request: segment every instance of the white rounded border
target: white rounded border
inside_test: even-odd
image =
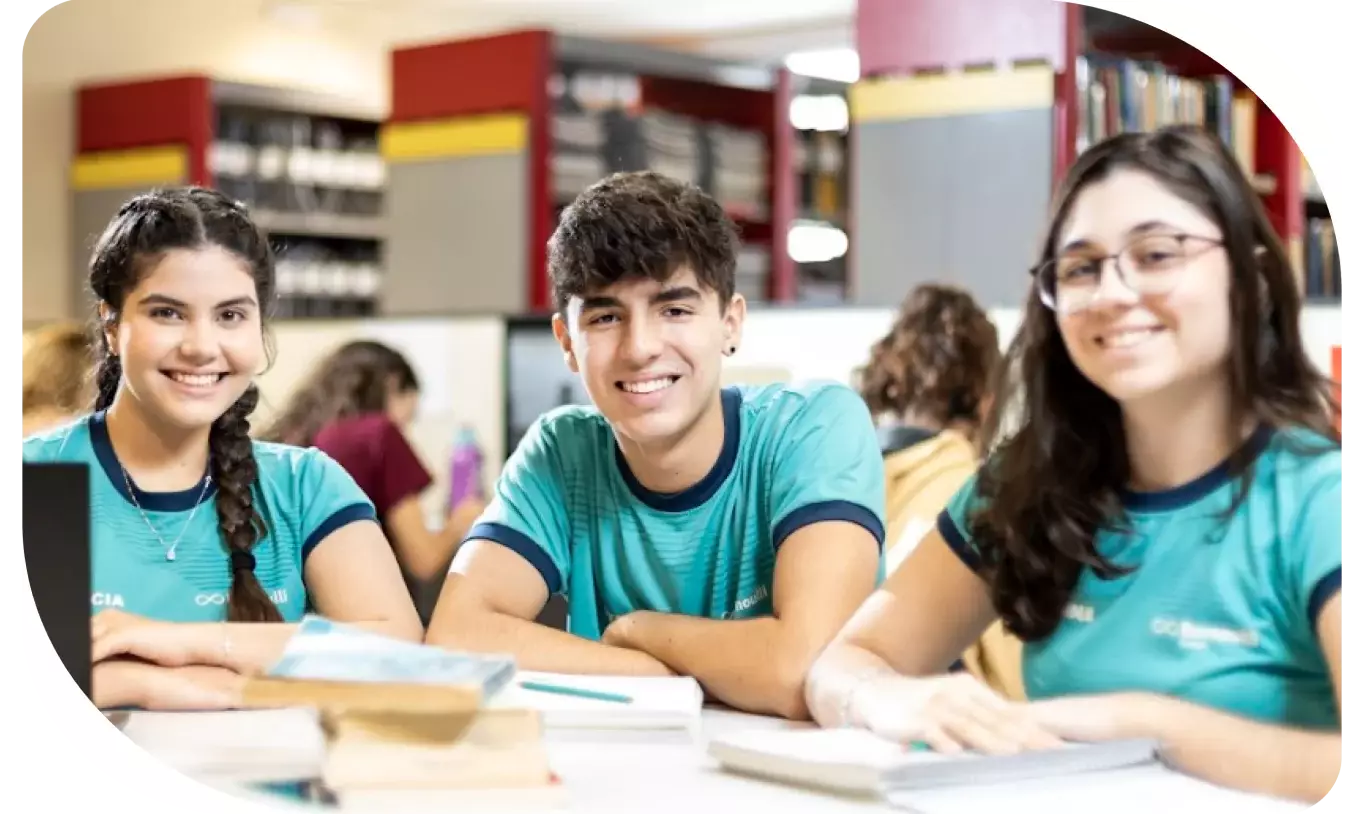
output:
[[[33,699],[48,716],[48,725],[109,784],[115,784],[158,806],[171,806],[176,810],[231,814],[246,811],[291,811],[296,814],[311,807],[250,792],[232,794],[188,778],[130,741],[84,695],[61,660],[38,616],[22,546],[15,544],[15,644],[23,649],[23,676],[33,684]]]
[[[239,796],[193,781],[134,745],[84,697],[59,659],[34,606],[22,548],[15,546],[15,640],[23,652],[23,674],[33,685],[33,699],[48,716],[49,725],[108,783],[115,784],[156,805],[196,811],[305,811],[309,807],[257,795]],[[1334,222],[1342,263],[1345,255],[1345,149],[1335,139],[1335,125],[1327,116],[1318,91],[1259,34],[1252,34],[1212,11],[1171,0],[1086,0],[1083,4],[1118,12],[1170,32],[1212,57],[1242,79],[1283,122],[1311,164]]]
[[[1327,117],[1321,92],[1261,34],[1255,33],[1208,8],[1196,8],[1177,0],[1083,0],[1080,4],[1115,12],[1143,22],[1174,35],[1211,57],[1248,86],[1284,125],[1311,167],[1331,215],[1343,268],[1345,261],[1345,148],[1335,137],[1335,123]]]

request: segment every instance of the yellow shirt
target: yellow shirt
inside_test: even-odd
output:
[[[925,536],[935,529],[937,518],[950,499],[976,470],[978,463],[974,446],[964,434],[951,430],[944,430],[930,436],[911,429],[883,430],[883,458],[886,476],[886,570],[889,575]],[[973,675],[1006,697],[1016,700],[1024,700],[1021,670],[1022,643],[1003,629],[1001,622],[996,621],[961,657]]]

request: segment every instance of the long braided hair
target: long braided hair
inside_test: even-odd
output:
[[[251,220],[245,208],[215,190],[194,187],[155,191],[132,198],[119,209],[96,244],[90,265],[88,285],[107,310],[105,321],[118,321],[127,295],[135,288],[144,273],[168,250],[218,246],[241,258],[252,273],[264,320],[266,304],[272,301],[275,283],[274,255],[265,236]],[[217,484],[216,507],[220,533],[226,545],[232,577],[227,610],[228,621],[253,622],[279,622],[283,619],[256,577],[252,547],[266,534],[265,522],[256,507],[253,491],[258,471],[249,434],[249,418],[259,399],[258,389],[253,385],[222,415],[212,423],[209,436],[210,475]],[[97,330],[96,411],[106,410],[113,402],[122,378],[121,362],[109,345],[105,331]]]

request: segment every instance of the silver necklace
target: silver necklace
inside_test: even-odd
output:
[[[166,561],[174,561],[176,549],[190,526],[211,480],[211,475],[206,475],[198,498],[179,535],[167,549],[165,541],[152,523],[149,517],[137,501],[135,494],[135,488],[126,470],[120,466],[130,499],[138,510],[145,522],[165,551]]]

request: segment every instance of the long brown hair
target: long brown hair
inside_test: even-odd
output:
[[[969,517],[969,531],[979,543],[994,601],[1007,629],[1027,641],[1044,638],[1055,630],[1083,567],[1091,567],[1104,577],[1124,573],[1096,551],[1096,533],[1123,528],[1121,492],[1129,477],[1130,465],[1118,404],[1077,370],[1064,345],[1053,313],[1039,300],[1035,279],[1021,326],[1002,364],[997,400],[982,432],[993,452],[978,476],[979,509]],[[1039,265],[1054,259],[1058,235],[1081,191],[1122,168],[1144,172],[1199,209],[1220,227],[1231,270],[1230,310],[1231,316],[1230,387],[1236,422],[1254,420],[1274,428],[1302,427],[1320,434],[1324,450],[1340,443],[1332,422],[1334,400],[1329,380],[1313,366],[1303,347],[1299,324],[1301,304],[1290,260],[1252,187],[1225,145],[1200,127],[1176,126],[1145,134],[1124,134],[1099,143],[1078,158],[1059,190]],[[1227,466],[1241,485],[1235,505],[1245,497],[1254,450],[1246,447],[1233,455]]]
[[[1001,355],[998,332],[990,318],[970,294],[958,286],[927,284],[916,287],[903,301],[889,332],[873,346],[868,362],[856,374],[859,391],[873,415],[884,414],[902,415],[911,410],[928,416],[943,426],[959,420],[978,426]]]
[[[279,416],[261,436],[262,440],[299,446],[310,446],[319,431],[333,421],[360,414],[385,411],[393,388],[402,393],[418,390],[419,384],[415,371],[403,355],[385,344],[371,340],[356,340],[344,344],[321,361],[295,391],[293,396]]]
[[[147,271],[169,250],[218,246],[241,259],[253,277],[263,320],[275,290],[274,256],[266,238],[250,218],[245,208],[218,192],[198,187],[151,192],[131,199],[118,210],[97,243],[90,265],[89,284],[96,297],[110,309],[111,319],[118,320],[126,298]],[[210,474],[217,486],[216,504],[220,532],[229,550],[228,564],[232,577],[227,609],[228,621],[271,622],[283,619],[255,576],[251,548],[268,532],[253,495],[258,470],[249,433],[249,418],[260,396],[254,384],[225,413],[212,423],[209,436]],[[105,410],[112,404],[122,379],[121,361],[110,349],[103,331],[98,331],[95,410]]]

